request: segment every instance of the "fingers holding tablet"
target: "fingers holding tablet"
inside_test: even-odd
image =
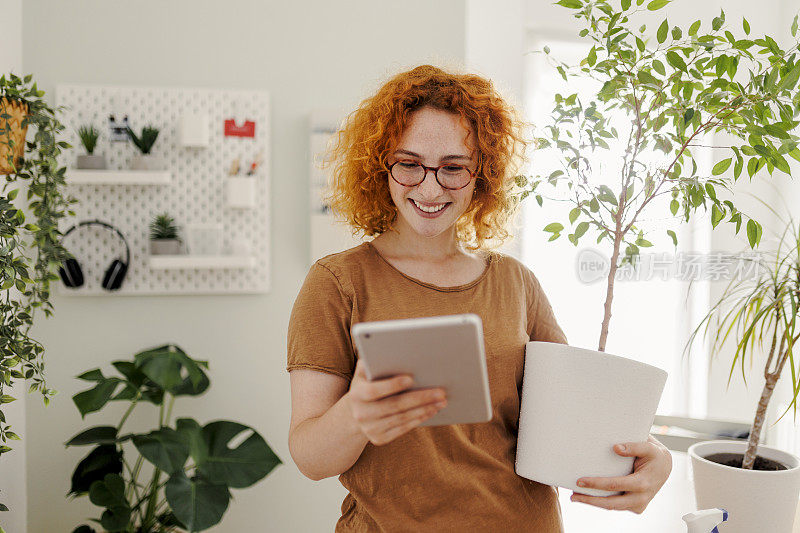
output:
[[[360,360],[356,364],[355,375],[347,394],[353,418],[360,429],[374,445],[380,445],[388,443],[432,417],[447,405],[445,391],[441,388],[408,390],[414,383],[409,375],[401,375],[368,381]]]

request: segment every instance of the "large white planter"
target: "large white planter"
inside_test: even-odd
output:
[[[747,442],[724,440],[717,440],[697,443],[688,448],[688,453],[691,459],[697,509],[722,508],[728,511],[728,520],[717,527],[720,533],[791,533],[800,494],[800,457],[768,446],[758,445],[758,455],[781,463],[789,469],[781,471],[755,471],[722,465],[705,459],[709,455],[716,453],[745,453]]]
[[[632,472],[634,458],[618,456],[613,450],[614,444],[647,440],[667,375],[663,369],[607,353],[555,343],[529,342],[526,348],[516,461],[517,475],[545,484],[562,487],[584,494],[606,496],[620,493],[579,487],[575,483],[579,477],[623,476]]]

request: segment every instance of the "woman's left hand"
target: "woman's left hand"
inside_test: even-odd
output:
[[[672,467],[672,458],[668,449],[653,437],[649,436],[648,441],[614,445],[614,452],[622,456],[635,457],[633,474],[619,477],[584,477],[577,481],[578,486],[611,491],[623,491],[622,495],[608,496],[591,496],[573,492],[570,500],[613,510],[629,510],[640,515],[669,477]]]

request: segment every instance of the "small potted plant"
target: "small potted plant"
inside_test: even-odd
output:
[[[151,222],[149,227],[150,231],[150,253],[153,255],[171,255],[178,254],[180,249],[181,240],[178,233],[178,226],[174,224],[174,219],[165,212],[156,216]]]
[[[607,491],[589,491],[574,485],[579,476],[621,476],[632,471],[634,459],[619,457],[611,451],[613,443],[647,439],[665,380],[651,366],[605,353],[612,313],[615,280],[620,267],[636,267],[640,250],[652,246],[646,228],[647,219],[672,215],[678,221],[688,221],[699,209],[710,211],[712,228],[724,221],[746,231],[751,248],[757,245],[763,232],[760,224],[736,208],[731,186],[745,171],[751,179],[759,170],[790,172],[788,157],[800,160],[795,119],[800,65],[797,61],[797,43],[784,51],[772,36],[751,37],[749,22],[742,20],[743,35],[735,36],[736,28],[727,29],[724,11],[708,22],[697,20],[686,29],[671,25],[666,18],[648,30],[647,20],[671,0],[558,0],[582,26],[580,34],[590,50],[577,66],[553,60],[547,47],[543,51],[566,82],[578,79],[595,81],[601,88],[586,99],[578,94],[556,95],[553,112],[543,125],[536,145],[557,162],[534,179],[520,176],[521,196],[533,195],[542,206],[544,187],[554,185],[556,200],[571,207],[563,222],[554,221],[543,227],[551,241],[565,235],[574,246],[587,239],[609,248],[603,317],[596,351],[539,341],[527,344],[522,392],[516,469],[521,476],[591,495],[609,495]],[[727,133],[732,140],[714,152],[722,155],[708,173],[698,163],[706,134]],[[669,228],[665,233],[677,244],[676,232]],[[662,197],[670,212],[659,212]],[[796,20],[791,35],[798,33]]]
[[[762,530],[767,516],[771,533],[791,533],[800,492],[800,456],[759,444],[770,400],[788,361],[790,365],[794,406],[800,389],[800,370],[792,354],[800,337],[800,230],[791,219],[778,243],[776,254],[764,254],[751,260],[756,268],[754,276],[733,277],[718,300],[690,336],[684,352],[689,349],[702,328],[704,340],[711,332],[711,356],[721,354],[729,337],[736,343],[726,353],[733,352],[729,383],[739,365],[744,377],[747,358],[753,359],[754,350],[763,350],[767,355],[763,373],[765,380],[747,442],[715,440],[694,444],[687,450],[691,459],[697,504],[699,509],[721,507],[731,514],[725,530],[734,533]]]
[[[109,401],[123,401],[129,405],[117,426],[103,425],[89,428],[72,437],[65,446],[92,446],[91,450],[74,469],[69,495],[74,497],[89,496],[90,502],[104,509],[101,517],[94,519],[107,532],[146,532],[203,531],[220,522],[232,498],[230,490],[250,487],[268,475],[281,461],[259,433],[247,425],[225,420],[216,420],[203,425],[191,418],[171,420],[174,401],[179,396],[197,396],[209,389],[208,362],[195,360],[173,343],[137,353],[131,361],[116,361],[112,363],[119,375],[105,376],[99,368],[78,375],[79,379],[93,383],[93,387],[74,395],[73,400],[82,416],[101,410]],[[148,432],[122,432],[122,428],[136,406],[148,403],[159,407],[156,429]],[[139,480],[143,466],[152,467],[149,481]],[[88,525],[80,525],[72,533],[95,533],[94,529]]]
[[[131,170],[161,170],[163,167],[163,162],[151,153],[152,148],[159,134],[159,129],[152,126],[145,126],[142,130],[141,136],[137,136],[133,130],[128,126],[126,130],[130,139],[141,153],[133,156],[131,163]]]
[[[84,155],[78,155],[77,160],[77,169],[92,169],[97,170],[106,168],[106,161],[104,155],[100,154],[94,154],[94,150],[99,136],[99,131],[92,124],[81,126],[78,130],[79,137],[87,153]]]

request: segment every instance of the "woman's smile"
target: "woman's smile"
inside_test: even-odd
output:
[[[451,204],[451,202],[437,203],[431,203],[419,202],[413,199],[408,199],[414,207],[418,215],[424,218],[436,218],[446,211],[446,210]]]

